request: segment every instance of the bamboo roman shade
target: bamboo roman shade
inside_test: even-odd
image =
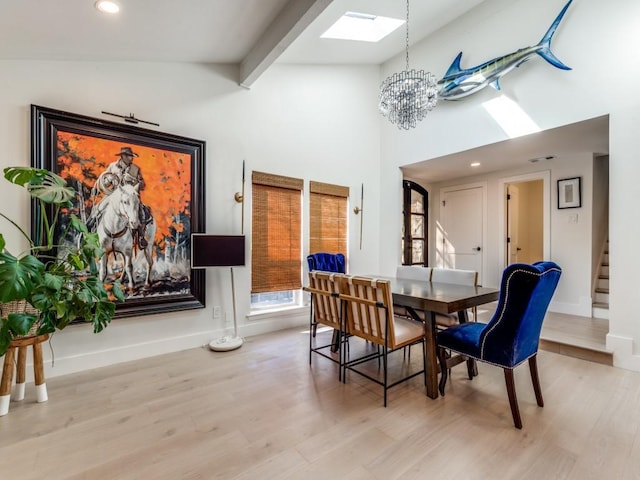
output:
[[[301,279],[301,232],[303,180],[254,171],[252,175],[252,284],[251,293],[259,293],[298,289],[302,288]]]
[[[312,181],[310,181],[310,229],[309,234],[310,240],[309,253],[325,252],[330,253],[340,253],[347,254],[348,220],[347,211],[348,205],[349,188],[341,186]]]

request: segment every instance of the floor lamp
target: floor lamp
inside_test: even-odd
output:
[[[232,336],[227,335],[209,342],[209,348],[214,351],[227,351],[236,349],[242,346],[244,340],[238,336],[234,276],[233,266],[245,266],[245,235],[214,235],[193,233],[191,239],[191,268],[230,267],[234,331]]]

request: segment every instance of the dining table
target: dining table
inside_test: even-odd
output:
[[[414,318],[425,322],[426,378],[426,390],[427,396],[433,399],[438,398],[438,373],[436,333],[436,314],[457,314],[460,322],[468,321],[467,309],[498,300],[499,294],[499,289],[487,287],[462,285],[399,278],[381,277],[375,277],[391,281],[393,305],[404,307]],[[419,315],[419,311],[423,312],[423,316]]]

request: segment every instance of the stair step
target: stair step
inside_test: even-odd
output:
[[[592,307],[592,318],[602,319],[607,320],[609,320],[609,312],[608,308],[598,308],[594,307],[593,309]]]
[[[613,365],[613,353],[606,348],[606,334],[609,329],[609,322],[605,319],[579,317],[555,313],[548,313],[543,324],[540,341],[540,348],[549,351],[602,364]]]
[[[608,288],[605,288],[599,287],[595,289],[595,292],[598,293],[608,294],[610,293]]]
[[[600,274],[598,278],[601,279],[607,279],[608,281],[609,277],[610,279],[609,274]]]
[[[572,345],[559,341],[541,337],[539,345],[541,349],[559,354],[576,358],[606,365],[613,366],[613,353],[611,352],[598,350],[591,348]]]

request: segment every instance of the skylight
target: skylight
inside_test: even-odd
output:
[[[116,14],[119,12],[120,8],[118,4],[112,1],[104,0],[99,0],[95,2],[95,7],[100,11],[104,13],[111,14]]]
[[[541,131],[541,129],[521,107],[517,103],[502,94],[498,97],[483,103],[482,105],[503,130],[509,138],[514,138]]]
[[[338,19],[330,28],[321,35],[322,38],[362,41],[367,42],[378,42],[406,22],[403,20],[354,12],[346,12],[343,16]]]

